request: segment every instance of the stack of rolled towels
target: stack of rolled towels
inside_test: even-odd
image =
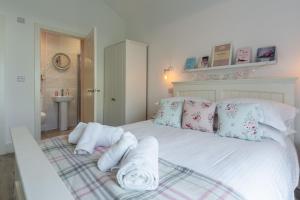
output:
[[[106,172],[112,169],[118,169],[116,176],[118,182],[121,187],[128,190],[136,190],[140,191],[149,190],[155,190],[159,184],[158,161],[158,143],[157,139],[151,136],[146,137],[138,141],[132,133],[126,132],[120,127],[113,127],[104,125],[97,123],[88,123],[88,124],[80,122],[74,130],[70,134],[68,138],[69,143],[77,144],[73,154],[84,155],[93,154],[95,147],[109,147],[107,151],[101,156],[97,163],[98,168],[103,172]]]

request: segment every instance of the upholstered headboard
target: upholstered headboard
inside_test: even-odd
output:
[[[230,80],[215,80],[199,81],[177,82],[173,82],[174,88],[174,96],[195,96],[204,98],[209,100],[216,101],[221,99],[232,98],[237,98],[241,97],[246,98],[256,98],[260,99],[271,100],[295,106],[295,86],[297,78],[267,78],[263,79],[252,79]]]

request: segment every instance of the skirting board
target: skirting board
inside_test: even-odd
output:
[[[6,146],[6,154],[9,153],[13,153],[14,151],[13,144],[11,143],[7,143]]]

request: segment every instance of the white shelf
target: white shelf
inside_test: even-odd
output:
[[[250,63],[240,64],[230,65],[214,67],[204,68],[200,68],[184,70],[184,72],[189,73],[193,72],[206,71],[223,70],[229,69],[242,68],[259,67],[261,67],[269,65],[273,65],[277,64],[277,63],[276,59],[275,61],[270,61],[260,62]]]

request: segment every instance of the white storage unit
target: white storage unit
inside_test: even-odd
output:
[[[147,45],[143,43],[127,40],[105,48],[105,69],[104,76],[105,74],[104,97],[104,124],[115,126],[146,120],[146,107],[147,85]]]

